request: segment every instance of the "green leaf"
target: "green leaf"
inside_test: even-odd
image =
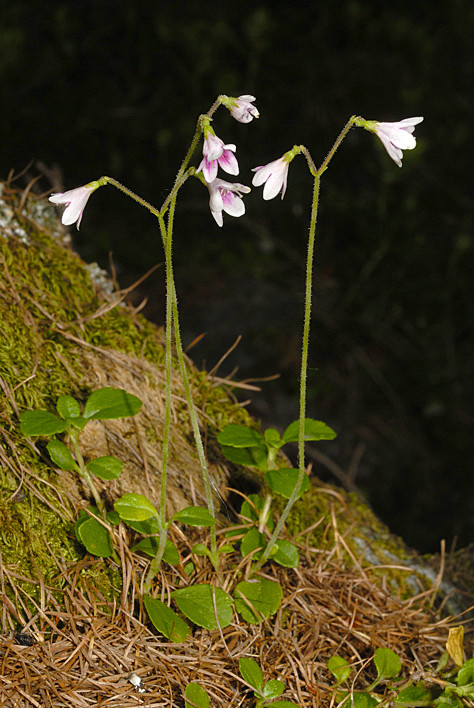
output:
[[[67,422],[61,420],[55,415],[46,411],[27,411],[21,414],[19,418],[20,422],[20,430],[23,435],[28,436],[51,436],[65,431],[68,426]]]
[[[460,669],[458,673],[456,683],[457,681],[458,686],[462,686],[466,685],[470,683],[474,683],[474,659],[468,659],[463,665]]]
[[[184,569],[185,574],[189,577],[195,570],[195,566],[193,562],[191,561],[189,561],[189,562],[185,564]]]
[[[260,579],[253,581],[241,581],[236,587],[234,592],[235,606],[237,610],[244,620],[252,624],[259,624],[264,618],[268,618],[277,611],[281,603],[283,592],[279,583],[265,579]]]
[[[271,556],[272,560],[282,566],[290,568],[296,568],[299,563],[299,553],[297,547],[289,541],[283,539],[277,541],[278,550]]]
[[[265,503],[265,499],[256,494],[248,494],[248,499],[243,502],[241,507],[240,514],[244,519],[248,519],[253,522],[259,523],[260,518],[260,514],[263,510]],[[273,514],[272,516],[271,512],[266,522],[267,529],[272,533],[274,526]]]
[[[284,700],[282,701],[278,701],[274,702],[271,704],[272,708],[276,706],[278,708],[300,708],[299,704],[296,704],[290,701]]]
[[[136,493],[128,493],[123,495],[120,499],[115,502],[114,506],[115,510],[119,513],[121,518],[126,521],[144,521],[152,517],[158,517],[158,512],[151,502],[143,495]]]
[[[193,526],[213,526],[215,523],[215,519],[206,508],[195,506],[190,506],[181,510],[172,516],[171,521],[177,521]]]
[[[239,671],[243,679],[255,690],[263,696],[263,674],[258,664],[254,659],[247,657],[243,657],[239,659]]]
[[[205,556],[209,557],[210,553],[209,549],[208,548],[205,544],[201,543],[197,543],[192,547],[191,551],[198,556]]]
[[[294,468],[283,468],[281,469],[268,471],[265,475],[265,479],[268,485],[274,492],[279,494],[285,498],[289,499],[296,485],[300,471]],[[299,499],[302,495],[310,489],[310,483],[309,478],[305,472],[302,482],[301,488],[297,498]]]
[[[429,704],[434,705],[438,708],[463,708],[467,705],[459,697],[453,694],[447,696],[443,693],[436,699]]]
[[[186,622],[173,610],[164,603],[146,594],[143,599],[145,608],[152,623],[157,630],[172,642],[179,643],[184,641],[190,633],[190,629]]]
[[[342,657],[337,655],[332,655],[327,662],[328,668],[335,677],[337,682],[335,686],[338,686],[349,678],[352,670],[348,662]]]
[[[84,408],[83,417],[87,419],[114,419],[133,416],[140,410],[142,403],[140,399],[133,395],[128,393],[121,389],[110,388],[106,387],[93,392],[89,397]]]
[[[196,708],[197,705],[200,708],[209,708],[209,697],[207,693],[199,684],[193,682],[188,684],[185,691],[185,708]]]
[[[343,703],[342,708],[373,708],[378,705],[378,701],[369,693],[364,691],[364,692],[355,691],[349,696],[347,700]]]
[[[159,546],[159,537],[154,536],[143,539],[136,544],[131,550],[135,552],[140,551],[154,558],[158,552]],[[163,561],[171,565],[178,565],[180,561],[180,557],[177,549],[175,545],[171,540],[167,539],[164,552],[162,558]]]
[[[106,513],[106,518],[109,523],[116,526],[120,524],[121,519],[118,513],[114,511],[110,511]]]
[[[230,544],[225,544],[221,546],[220,546],[218,550],[220,554],[232,553],[234,551],[234,547]]]
[[[243,536],[240,549],[242,557],[246,557],[252,553],[253,560],[258,560],[265,548],[266,542],[264,534],[259,532],[257,528],[253,527]],[[253,554],[256,549],[262,549],[258,552]]]
[[[108,531],[99,521],[91,517],[89,517],[77,525],[77,535],[80,541],[85,547],[88,552],[96,556],[106,558],[112,554],[112,544],[110,535]]]
[[[74,470],[78,471],[79,469],[68,448],[61,442],[55,439],[51,439],[46,446],[51,459],[55,465],[64,470]]]
[[[80,407],[78,401],[71,396],[67,395],[62,395],[58,400],[56,404],[56,408],[61,418],[66,419],[80,417],[81,413]]]
[[[224,446],[230,446],[240,448],[247,448],[258,447],[264,444],[264,439],[260,433],[246,426],[238,424],[230,424],[223,429],[217,436],[217,439],[220,444]]]
[[[397,654],[388,648],[379,648],[375,650],[374,658],[374,662],[377,669],[377,681],[397,676],[401,670],[401,660]]]
[[[279,697],[283,692],[285,688],[285,684],[281,681],[276,679],[268,680],[263,689],[263,696],[268,700]]]
[[[196,624],[210,630],[216,629],[219,625],[222,628],[228,627],[232,619],[232,609],[233,601],[230,595],[219,588],[205,584],[200,584],[173,591],[171,594],[176,603],[183,614]],[[215,596],[215,604],[217,612],[217,619],[214,604],[214,594]]]
[[[280,448],[284,443],[279,433],[276,429],[272,428],[267,428],[264,433],[264,437],[267,444],[272,447]]]
[[[166,540],[165,548],[162,559],[165,562],[171,565],[178,565],[180,562],[180,556],[177,548],[175,544],[169,539]]]
[[[82,431],[85,426],[88,422],[89,421],[81,416],[80,417],[70,418],[67,421],[68,423],[80,431]]]
[[[417,706],[431,706],[433,703],[433,694],[421,684],[414,686],[410,686],[400,692],[394,701],[395,705],[400,706],[414,707]]]
[[[140,533],[144,535],[155,535],[159,533],[159,519],[155,516],[142,521],[136,521],[128,519],[126,522],[127,526]]]
[[[119,477],[123,468],[123,464],[120,460],[113,456],[102,456],[91,461],[87,464],[87,468],[91,473],[100,478],[106,480],[111,480]]]
[[[336,437],[336,432],[324,423],[310,418],[305,418],[304,431],[304,440],[309,441],[330,440]],[[299,420],[296,420],[287,427],[282,437],[284,443],[293,442],[297,442],[299,438]]]
[[[222,446],[221,450],[224,456],[229,460],[237,464],[245,466],[256,467],[264,472],[267,468],[268,451],[266,445],[263,445],[250,448],[240,448],[229,446]]]

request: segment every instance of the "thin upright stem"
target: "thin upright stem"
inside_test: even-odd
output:
[[[173,317],[172,310],[172,304],[174,297],[174,290],[172,264],[172,238],[174,214],[176,205],[177,193],[175,193],[171,200],[168,218],[168,229],[166,229],[162,215],[158,214],[165,253],[166,275],[166,313],[165,336],[166,340],[165,349],[165,418],[163,438],[161,479],[160,488],[159,525],[160,529],[158,550],[150,565],[144,585],[144,593],[148,594],[150,590],[152,581],[159,569],[166,544],[168,528],[166,517],[166,483],[169,446],[171,411],[171,379],[172,357],[172,321]]]
[[[103,519],[106,520],[106,514],[105,505],[96,487],[88,470],[81,452],[76,434],[70,431],[69,434],[74,450],[75,457],[80,470],[80,474],[88,485],[96,503],[98,509]]]
[[[313,197],[309,233],[306,270],[305,305],[302,344],[302,351],[300,381],[300,400],[299,423],[298,452],[298,478],[292,493],[276,525],[273,533],[262,556],[252,569],[252,574],[258,571],[268,559],[291,509],[298,497],[304,480],[305,471],[304,448],[304,431],[306,407],[307,372],[312,293],[312,281],[315,237],[319,199],[320,177],[317,173],[314,180]]]
[[[176,292],[173,273],[171,268],[170,280],[172,303],[174,335],[177,356],[186,397],[194,437],[203,479],[208,509],[211,515],[215,518],[215,512],[214,503],[212,495],[212,482],[210,476],[196,412],[193,401],[182,344],[181,336]],[[215,524],[211,527],[211,560],[217,564],[217,548],[216,529]],[[163,241],[168,237],[164,221],[163,216],[159,215],[159,219],[160,229]],[[170,225],[168,221],[168,235],[170,232]]]

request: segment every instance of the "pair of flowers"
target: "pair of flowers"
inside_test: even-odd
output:
[[[219,227],[223,225],[223,211],[233,216],[242,216],[246,211],[241,195],[251,191],[249,187],[238,183],[231,183],[217,178],[218,165],[231,174],[238,174],[239,170],[235,154],[235,145],[226,145],[210,130],[205,139],[203,149],[203,159],[198,169],[202,172],[210,193],[210,210]],[[424,117],[414,117],[395,122],[363,121],[363,127],[377,135],[390,156],[400,168],[402,164],[403,150],[416,147],[416,140],[413,134],[415,126],[422,121]],[[262,167],[254,168],[255,174],[252,181],[253,186],[264,185],[263,198],[267,200],[274,198],[280,191],[282,199],[286,190],[289,163],[293,157],[290,152]],[[87,185],[62,193],[54,194],[50,197],[50,201],[57,204],[67,204],[61,220],[67,226],[76,223],[79,228],[84,209],[91,194],[101,184],[92,182]],[[254,96],[243,95],[236,99],[227,99],[226,105],[235,119],[246,124],[259,115],[254,103]]]
[[[209,204],[212,215],[219,226],[223,227],[223,212],[235,217],[242,216],[245,212],[245,206],[241,196],[251,191],[249,187],[238,183],[230,183],[217,177],[218,166],[231,175],[237,175],[239,171],[238,163],[235,156],[236,146],[232,144],[226,144],[216,136],[212,128],[206,126],[203,147],[203,158],[196,172],[201,172],[209,190],[210,196]],[[255,117],[259,116],[258,111],[254,105],[255,97],[248,95],[243,95],[235,99],[231,99],[232,103],[228,107],[233,117],[240,122],[248,123]]]

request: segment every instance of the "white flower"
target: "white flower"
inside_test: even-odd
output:
[[[56,193],[50,196],[48,200],[55,204],[65,204],[66,206],[61,218],[63,225],[71,225],[77,222],[77,230],[79,228],[83,213],[85,207],[89,198],[93,192],[99,185],[93,184],[87,185],[67,191],[63,193]]]
[[[245,206],[240,194],[251,192],[250,188],[238,183],[231,183],[217,178],[207,185],[210,193],[210,199],[209,203],[212,215],[219,226],[223,227],[223,211],[232,216],[239,217],[245,213]]]
[[[218,166],[221,166],[228,174],[236,175],[239,173],[239,169],[237,160],[234,154],[236,147],[234,144],[224,144],[223,141],[214,134],[209,132],[206,136],[203,145],[203,158],[196,172],[202,172],[207,183],[209,183],[215,180],[217,176]]]
[[[268,200],[273,198],[281,191],[282,200],[286,191],[289,160],[284,156],[264,166],[256,167],[252,171],[256,172],[251,183],[255,186],[259,186],[265,183],[263,191],[263,199]]]
[[[403,150],[416,148],[416,140],[413,134],[415,126],[423,121],[423,117],[408,118],[398,122],[373,122],[373,131],[380,139],[389,155],[400,168],[402,166]]]
[[[237,98],[229,100],[231,105],[228,106],[231,114],[237,121],[244,123],[249,123],[255,118],[259,118],[259,113],[256,107],[252,103],[256,100],[254,96],[248,95],[242,95]]]

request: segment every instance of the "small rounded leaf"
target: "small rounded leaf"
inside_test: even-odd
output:
[[[457,681],[458,686],[465,686],[469,684],[474,684],[474,658],[466,661],[458,672]]]
[[[106,528],[94,518],[90,517],[77,526],[77,535],[88,552],[99,557],[108,558],[112,553],[112,546],[110,534]]]
[[[343,704],[343,708],[374,708],[378,705],[379,701],[373,697],[370,693],[363,691],[354,691],[351,695]]]
[[[272,428],[265,429],[264,437],[267,444],[273,447],[280,448],[284,443],[279,433],[276,429]]]
[[[197,683],[189,683],[186,687],[186,691],[184,695],[184,708],[196,708],[197,705],[200,708],[209,708],[209,697],[204,689]]]
[[[268,485],[275,493],[279,494],[288,500],[295,489],[299,475],[299,471],[294,468],[283,468],[281,469],[268,471],[265,475],[265,479]],[[310,482],[308,477],[305,472],[297,499],[310,489]]]
[[[134,395],[127,393],[125,390],[106,387],[93,392],[87,401],[83,413],[83,417],[89,419],[116,419],[135,415],[140,409],[142,405],[142,401]]]
[[[185,708],[196,708],[196,706],[199,708],[209,708],[209,697],[207,693],[199,684],[193,682],[188,684],[185,691]]]
[[[210,556],[210,552],[206,545],[202,543],[198,543],[193,546],[191,550],[195,555],[200,556]]]
[[[63,395],[57,400],[56,408],[61,418],[66,419],[80,417],[81,413],[80,407],[78,401],[71,396],[67,395]]]
[[[285,688],[285,684],[281,681],[276,679],[268,680],[263,689],[263,693],[264,697],[268,700],[279,697],[283,692]]]
[[[227,426],[218,434],[217,439],[221,445],[243,448],[258,446],[264,443],[264,439],[260,433],[246,426],[238,424],[231,424]]]
[[[78,470],[79,468],[66,445],[55,439],[51,439],[47,445],[47,449],[53,463],[63,470]]]
[[[151,502],[143,495],[136,493],[128,493],[123,495],[120,499],[115,502],[114,507],[116,511],[120,514],[121,519],[128,521],[144,521],[153,517],[158,517],[158,512]]]
[[[263,674],[257,662],[251,658],[247,657],[243,657],[239,659],[239,671],[243,679],[254,689],[260,693],[262,693],[263,685]]]
[[[143,521],[134,521],[130,519],[126,520],[126,525],[144,535],[152,535],[159,534],[160,529],[159,524],[159,519],[154,516]]]
[[[268,451],[266,445],[262,444],[262,445],[245,448],[235,447],[222,445],[221,450],[224,456],[230,461],[240,465],[255,467],[263,471],[267,470]]]
[[[195,506],[189,506],[174,514],[170,521],[176,521],[193,526],[213,526],[215,523],[215,519],[206,508]]]
[[[148,537],[138,542],[131,550],[134,551],[140,551],[154,558],[158,552],[159,546],[159,537]],[[171,540],[167,539],[164,552],[162,558],[163,561],[171,565],[178,565],[180,561],[180,557],[177,549],[175,545]]]
[[[401,671],[401,661],[399,656],[393,651],[387,648],[379,648],[375,650],[374,658],[374,662],[377,669],[377,679],[380,680],[396,677]]]
[[[145,608],[152,623],[157,630],[172,642],[181,643],[189,636],[190,629],[186,622],[173,610],[161,601],[145,594],[143,599]]]
[[[27,411],[19,416],[20,424],[20,430],[23,435],[28,436],[51,436],[63,432],[67,429],[67,422],[61,420],[55,415],[46,411]]]
[[[123,463],[114,456],[104,456],[95,459],[88,463],[87,468],[91,473],[100,478],[106,480],[111,480],[119,477],[123,468]]]
[[[351,674],[352,670],[348,662],[342,657],[338,655],[332,655],[327,662],[328,668],[335,677],[337,681],[337,685],[347,680]]]
[[[259,624],[264,618],[268,618],[276,612],[280,606],[283,595],[282,589],[279,583],[265,579],[259,579],[255,581],[241,581],[236,587],[234,592],[235,604],[237,610],[244,620],[252,624]]]
[[[272,560],[282,566],[292,568],[296,568],[299,563],[299,553],[297,547],[290,542],[284,539],[279,539],[277,543],[278,548],[276,553],[271,556]]]
[[[330,440],[336,437],[336,432],[324,423],[310,418],[305,418],[304,429],[304,440],[309,441]],[[282,437],[284,443],[291,442],[297,442],[299,438],[299,420],[296,420],[287,427]]]
[[[218,587],[205,584],[200,584],[174,591],[171,594],[174,600],[183,614],[196,624],[210,630],[216,629],[219,625],[222,628],[228,627],[232,619],[232,610],[233,602],[232,597]]]

